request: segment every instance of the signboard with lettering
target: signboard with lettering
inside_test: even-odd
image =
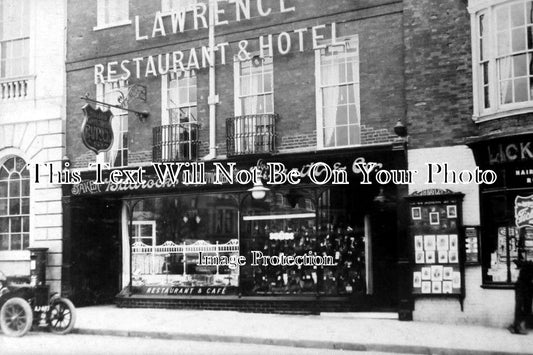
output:
[[[103,111],[99,108],[95,109],[89,104],[85,104],[82,108],[84,115],[84,120],[82,124],[82,140],[85,146],[96,153],[107,151],[111,148],[114,139],[112,126],[111,123],[112,115],[111,111]]]
[[[516,196],[515,201],[515,220],[516,226],[520,228],[528,226],[533,227],[533,195],[525,197],[520,196]]]
[[[479,243],[479,231],[478,227],[473,226],[471,227],[465,227],[465,263],[471,265],[475,265],[479,264],[479,250],[480,252]]]
[[[135,294],[156,295],[164,295],[168,296],[181,295],[222,295],[235,294],[237,289],[236,287],[232,286],[191,286],[187,287],[173,286],[143,286],[135,288]]]

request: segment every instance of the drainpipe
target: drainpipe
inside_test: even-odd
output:
[[[207,160],[215,159],[217,154],[216,149],[216,106],[220,100],[216,93],[215,78],[215,21],[214,12],[216,0],[209,0],[208,46],[210,49],[210,55],[209,80],[209,95],[208,99],[209,111],[209,154],[202,159]]]

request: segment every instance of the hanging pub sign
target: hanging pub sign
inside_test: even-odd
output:
[[[518,228],[529,226],[533,227],[533,195],[525,197],[520,196],[516,196],[515,201],[515,223]]]
[[[82,108],[84,115],[84,120],[82,124],[82,140],[85,146],[96,153],[107,151],[111,148],[114,139],[112,126],[111,124],[111,120],[113,116],[110,110],[103,111],[99,108],[95,109],[89,104],[85,104]]]

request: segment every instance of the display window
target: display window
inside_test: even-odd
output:
[[[202,266],[200,260],[201,256],[234,257],[239,254],[238,225],[238,203],[236,197],[230,194],[205,194],[181,196],[150,198],[143,199],[136,203],[132,215],[131,227],[132,242],[132,264],[133,286],[163,286],[167,287],[206,286],[237,286],[239,269],[230,265],[216,266]]]
[[[483,213],[487,222],[485,229],[485,235],[482,241],[483,280],[485,285],[511,285],[518,280],[520,262],[533,260],[533,227],[530,221],[525,220],[521,222],[521,216],[530,216],[532,208],[527,205],[531,204],[526,199],[520,206],[516,203],[525,198],[529,198],[531,194],[520,192],[509,191],[499,193],[485,194]]]
[[[242,269],[241,286],[243,293],[250,295],[316,294],[337,295],[364,294],[367,290],[367,272],[365,255],[369,253],[369,244],[366,243],[364,215],[359,214],[348,206],[355,201],[346,191],[334,188],[326,189],[281,189],[269,192],[264,200],[245,200],[242,212],[243,216],[241,237],[242,249],[248,260],[254,261],[254,254],[256,264]],[[293,265],[276,263],[283,258],[296,261]]]

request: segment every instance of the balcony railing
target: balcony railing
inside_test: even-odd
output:
[[[198,148],[199,144],[198,137],[198,124],[194,122],[187,122],[178,124],[166,125],[153,128],[153,162],[166,162],[183,161],[196,160],[198,156]]]
[[[21,100],[31,98],[33,97],[34,83],[35,76],[22,76],[24,77],[8,78],[0,78],[0,101],[4,102],[9,101]]]
[[[275,142],[276,132],[275,127],[278,116],[275,114],[255,114],[228,118],[226,121],[227,143],[227,155],[230,156],[255,154],[270,153],[275,152]]]

